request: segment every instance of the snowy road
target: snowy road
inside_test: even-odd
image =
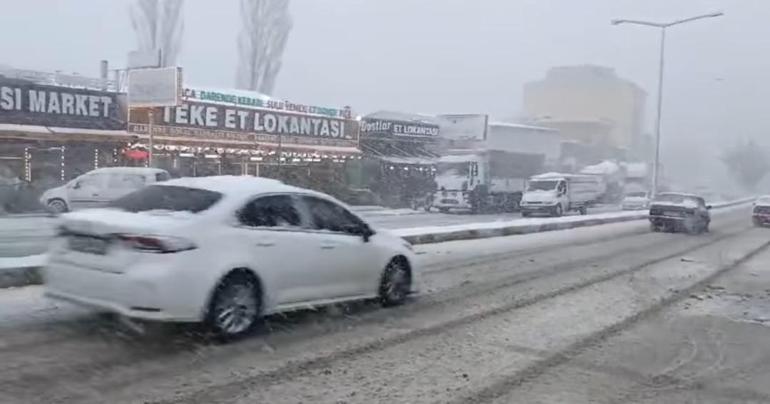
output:
[[[269,318],[259,334],[235,344],[217,345],[180,331],[153,329],[140,339],[89,313],[65,305],[55,306],[41,299],[39,286],[0,291],[0,403],[130,403],[151,402],[174,403],[423,403],[549,403],[768,402],[770,398],[770,370],[765,349],[770,332],[770,273],[769,230],[750,227],[748,208],[715,215],[712,233],[700,236],[649,232],[643,221],[529,235],[418,246],[419,258],[426,267],[424,294],[403,307],[385,310],[370,304]]]
[[[53,236],[56,219],[39,215],[17,216],[0,217],[0,257],[18,257],[39,254],[45,251],[49,239]],[[415,211],[410,209],[394,209],[377,208],[375,209],[362,209],[359,213],[370,221],[374,226],[389,229],[395,229],[415,227],[454,225],[471,223],[505,221],[520,218],[520,214],[488,214],[482,215],[460,214],[445,214],[434,212]],[[602,205],[589,210],[589,214],[618,211],[620,207],[609,205]]]

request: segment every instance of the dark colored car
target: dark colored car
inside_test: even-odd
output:
[[[754,204],[752,214],[752,219],[755,226],[765,226],[770,225],[770,196],[763,196],[758,199]]]
[[[669,192],[658,194],[651,203],[649,217],[652,231],[684,232],[691,233],[699,233],[708,232],[710,221],[710,212],[711,206],[707,205],[702,197],[689,194]]]

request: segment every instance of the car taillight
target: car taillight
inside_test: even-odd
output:
[[[183,238],[167,236],[147,235],[123,234],[119,234],[115,236],[128,247],[138,251],[154,253],[171,253],[190,250],[196,248],[195,244],[188,240]]]

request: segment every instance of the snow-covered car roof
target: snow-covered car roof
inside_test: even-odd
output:
[[[315,193],[312,191],[288,185],[277,180],[265,178],[248,176],[209,176],[205,177],[186,177],[170,180],[156,185],[162,186],[176,186],[203,189],[212,191],[235,197],[242,195],[253,195],[263,193],[288,192],[300,192]]]
[[[770,195],[765,195],[757,198],[755,202],[756,205],[770,206]]]
[[[161,169],[157,168],[141,167],[103,167],[105,168],[100,168],[90,171],[92,173],[113,173],[136,174],[140,174],[142,175],[156,173],[165,173],[168,171]]]

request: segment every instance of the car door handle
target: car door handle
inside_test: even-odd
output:
[[[327,242],[323,242],[325,243],[321,243],[321,249],[329,250],[332,249],[336,248],[337,244],[335,243]]]
[[[275,242],[271,241],[261,241],[256,243],[256,246],[261,247],[271,247],[275,245]]]

